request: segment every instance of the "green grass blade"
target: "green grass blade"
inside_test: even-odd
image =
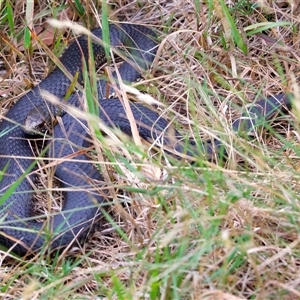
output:
[[[108,9],[108,5],[106,0],[105,0],[103,1],[102,2],[102,39],[103,37],[105,55],[109,65],[110,62],[110,37],[109,28]]]
[[[235,22],[229,11],[229,10],[224,1],[225,0],[219,0],[222,10],[227,21],[230,25],[230,26],[232,37],[237,46],[242,50],[244,54],[247,54],[248,52],[247,46],[243,39],[243,38],[236,26]]]
[[[263,22],[255,24],[250,25],[244,28],[245,32],[246,32],[246,36],[250,36],[261,32],[266,31],[275,27],[292,26],[292,23],[290,22],[286,22],[283,21],[279,22]]]

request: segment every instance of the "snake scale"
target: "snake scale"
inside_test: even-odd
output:
[[[88,134],[84,128],[86,122],[80,122],[68,113],[61,113],[63,126],[55,125],[53,137],[47,156],[58,159],[74,155],[72,159],[62,161],[56,165],[55,174],[59,179],[65,189],[64,196],[64,204],[61,212],[49,217],[48,222],[38,222],[34,216],[33,209],[33,195],[35,191],[32,186],[36,176],[33,171],[34,156],[28,141],[28,136],[23,127],[29,112],[33,110],[51,111],[54,116],[58,115],[59,108],[46,102],[41,94],[41,90],[45,90],[63,100],[71,82],[62,70],[57,68],[17,102],[8,112],[0,124],[0,170],[5,171],[0,183],[0,194],[5,202],[0,205],[0,244],[10,248],[19,255],[36,252],[44,247],[51,250],[64,248],[84,239],[92,231],[99,226],[102,214],[99,206],[105,203],[103,192],[103,179],[98,169],[92,163],[87,163],[88,158],[81,149],[85,147]],[[141,76],[141,71],[146,70],[152,64],[157,48],[156,35],[154,31],[146,27],[139,25],[121,24],[123,25],[110,25],[110,39],[112,47],[126,46],[130,55],[118,70],[122,78],[125,82],[132,82]],[[130,107],[137,124],[138,131],[141,137],[150,141],[158,139],[166,145],[171,144],[171,139],[166,135],[161,139],[161,134],[168,128],[169,122],[151,109],[140,104],[132,103]],[[105,99],[107,81],[99,80],[97,84],[100,114],[100,118],[106,125],[119,128],[124,132],[131,136],[131,127],[122,102],[117,99]],[[243,130],[248,131],[262,118],[269,119],[284,105],[291,107],[287,95],[281,94],[277,96],[260,100],[254,105],[240,118],[233,123],[233,129],[238,130],[243,123]],[[69,46],[60,59],[61,63],[72,76],[79,72],[78,82],[82,83],[82,53],[86,61],[89,57],[88,42],[86,36],[81,36]],[[103,64],[105,56],[102,46],[97,43],[93,43],[93,50],[97,65]],[[82,107],[81,97],[75,92],[68,100],[68,104],[77,107]],[[219,141],[214,141],[212,145],[208,146],[204,149],[209,155],[218,150],[222,145]],[[101,29],[97,28],[92,31],[95,36],[101,39],[102,35]],[[175,150],[183,153],[183,147],[176,143]],[[179,140],[180,134],[175,130],[175,138]],[[117,79],[117,74],[112,75]]]

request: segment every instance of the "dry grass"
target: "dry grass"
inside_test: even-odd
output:
[[[300,299],[299,266],[299,165],[297,119],[291,115],[270,134],[263,133],[248,141],[236,136],[230,128],[231,121],[239,115],[242,107],[258,98],[296,89],[299,70],[299,7],[291,1],[260,1],[262,9],[251,9],[248,1],[230,1],[226,2],[248,48],[247,56],[233,43],[223,12],[217,0],[213,9],[201,1],[199,12],[195,1],[143,1],[120,1],[111,1],[110,20],[144,24],[159,29],[161,45],[151,78],[142,82],[155,98],[164,103],[166,108],[159,110],[187,136],[194,139],[221,137],[227,146],[230,160],[223,166],[205,163],[193,168],[188,163],[164,162],[149,157],[147,161],[134,157],[129,149],[121,153],[131,161],[122,160],[118,162],[122,172],[117,172],[114,164],[108,162],[107,176],[113,180],[114,222],[96,234],[80,249],[74,249],[65,255],[50,259],[41,255],[30,261],[19,259],[2,260],[6,253],[0,251],[0,296],[4,299],[84,299],[102,298],[122,299]],[[23,49],[25,7],[22,1],[14,7],[15,33],[11,33],[4,23],[1,35],[1,72],[0,93],[3,114],[28,86],[37,84],[53,67],[47,51],[38,43],[32,55]],[[63,37],[55,32],[56,43],[51,42],[54,33],[44,24],[47,18],[55,17],[55,1],[52,5],[38,4],[32,12],[34,29],[46,33],[48,40],[39,35],[57,57],[71,36],[67,31]],[[246,36],[248,26],[268,21],[273,22],[289,21],[292,25],[274,27],[263,33]],[[59,11],[58,16],[82,23],[68,2],[67,6]],[[89,9],[92,24],[96,24],[95,10],[100,9],[91,3]],[[144,172],[152,177],[143,178]],[[136,161],[136,171],[131,167]]]

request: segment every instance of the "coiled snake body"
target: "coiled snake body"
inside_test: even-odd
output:
[[[102,182],[102,177],[96,167],[89,163],[80,163],[70,160],[57,164],[55,173],[68,191],[64,193],[64,204],[62,212],[52,217],[48,223],[49,227],[33,218],[32,182],[35,176],[31,174],[34,162],[32,152],[27,139],[28,137],[23,128],[28,113],[34,109],[50,109],[53,115],[57,115],[58,108],[47,104],[41,95],[40,91],[45,90],[59,98],[63,99],[71,82],[61,69],[56,68],[53,72],[31,91],[21,98],[9,111],[0,125],[0,167],[5,173],[0,183],[0,192],[3,200],[7,200],[0,206],[0,244],[10,248],[19,255],[24,255],[29,251],[36,251],[46,245],[50,249],[63,248],[88,235],[90,229],[94,227],[101,215],[98,205],[103,203],[104,198],[99,192],[92,188],[91,182]],[[147,69],[153,60],[156,51],[155,32],[143,26],[123,24],[119,26],[110,25],[110,35],[111,45],[115,47],[125,44],[130,50],[131,58],[122,65],[119,70],[123,80],[130,82],[135,81],[140,75],[141,70]],[[49,155],[56,158],[62,158],[74,153],[84,145],[85,137],[82,133],[82,124],[68,114],[63,114],[62,119],[64,129],[57,125],[54,129],[54,140],[51,144]],[[103,99],[106,89],[106,81],[98,81],[98,88],[100,117],[106,125],[118,127],[127,134],[131,135],[131,128],[122,103],[117,99]],[[140,135],[145,139],[152,140],[160,136],[161,132],[167,128],[169,123],[155,112],[140,104],[131,104],[131,109],[136,121]],[[82,54],[88,59],[88,42],[86,37],[82,36],[69,46],[60,60],[69,73],[73,76],[82,69]],[[255,114],[258,120],[262,117],[268,118],[284,104],[290,105],[285,95],[281,94],[277,97],[259,101],[250,111]],[[93,44],[94,55],[100,64],[104,55],[103,47],[98,44]],[[81,107],[80,97],[73,95],[68,100],[68,104]],[[250,118],[247,122],[243,122],[243,130],[248,130],[255,124],[256,120]],[[76,161],[80,160],[87,162],[87,157],[79,152],[75,157]],[[242,117],[233,124],[233,129],[238,130],[242,122]],[[102,33],[99,28],[92,31],[97,37],[102,38]],[[168,145],[168,137],[164,137],[163,143]],[[180,152],[184,150],[178,145],[175,150]],[[222,145],[216,141],[216,150]],[[210,152],[211,148],[207,146],[206,151]],[[82,80],[81,74],[78,80]],[[176,132],[175,136],[180,135]]]

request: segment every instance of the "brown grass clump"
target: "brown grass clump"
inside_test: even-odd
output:
[[[232,131],[230,123],[241,114],[243,107],[263,97],[294,91],[297,100],[299,65],[299,6],[290,1],[257,1],[256,5],[243,1],[225,1],[232,17],[248,50],[247,55],[234,43],[229,23],[219,1],[206,2],[177,0],[173,1],[120,1],[109,1],[109,19],[113,22],[138,23],[153,27],[159,32],[160,48],[151,74],[137,84],[165,105],[157,109],[188,137],[197,140],[219,138],[225,143],[229,158],[225,164],[214,164],[199,161],[194,167],[185,161],[178,163],[150,156],[145,160],[121,146],[111,145],[115,152],[127,158],[129,163],[119,160],[114,164],[102,158],[98,159],[106,169],[105,177],[113,188],[110,196],[113,203],[112,222],[99,231],[80,249],[74,249],[54,259],[40,255],[28,262],[21,259],[3,260],[7,253],[0,252],[0,281],[3,287],[0,292],[3,299],[41,299],[45,298],[62,299],[74,298],[95,299],[99,297],[120,299],[300,299],[299,266],[299,171],[297,109],[270,130],[259,132],[253,140],[244,139]],[[55,2],[48,4],[41,2],[32,8],[32,28],[38,38],[32,45],[32,52],[24,49],[24,24],[26,4],[22,1],[12,5],[15,25],[14,34],[10,32],[8,24],[2,25],[0,44],[2,50],[0,60],[0,95],[3,115],[25,91],[43,79],[54,66],[49,57],[49,50],[58,57],[73,35],[70,31],[56,32],[46,24],[47,18],[67,19],[86,25],[87,16],[80,18],[76,10],[76,1],[67,1],[64,7]],[[97,25],[102,6],[96,1],[82,2],[93,26]],[[249,35],[255,24],[267,26],[264,31]],[[277,26],[271,27],[272,22],[278,22]],[[122,171],[117,173],[116,164]]]

